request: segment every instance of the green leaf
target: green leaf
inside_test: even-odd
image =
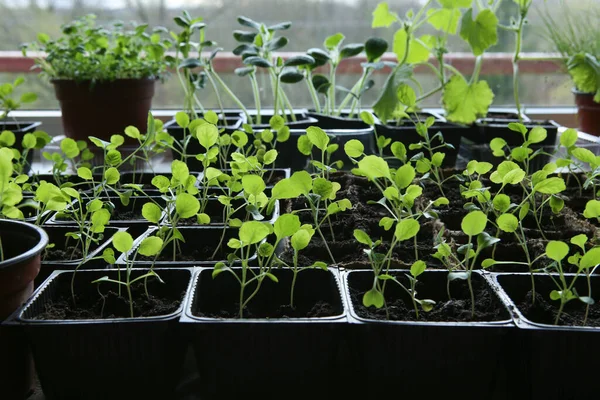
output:
[[[409,164],[405,164],[396,170],[395,177],[395,182],[397,186],[401,189],[408,187],[414,180],[416,176],[416,172],[413,166]]]
[[[300,229],[292,235],[291,240],[291,245],[294,250],[299,251],[307,247],[313,235],[308,231],[304,229]]]
[[[413,76],[413,69],[411,65],[404,65],[399,68],[394,69],[393,73],[390,74],[386,80],[383,90],[373,107],[373,110],[378,117],[384,122],[388,121],[393,116],[399,102],[397,94],[398,87],[403,83],[405,83]]]
[[[116,183],[120,180],[120,175],[119,171],[115,168],[113,167],[109,167],[111,168],[106,169],[104,175],[104,180],[105,180],[107,184],[112,185]]]
[[[62,140],[60,144],[60,148],[67,158],[72,159],[76,157],[80,154],[80,151],[76,141],[70,138],[66,138]]]
[[[31,103],[36,101],[38,97],[36,93],[30,92],[26,92],[21,95],[20,100],[21,103]]]
[[[376,62],[387,50],[389,46],[387,40],[377,37],[372,37],[367,40],[364,47],[367,58],[367,62],[372,63]],[[361,116],[362,118],[362,111]]]
[[[530,209],[530,203],[524,203],[526,204],[522,205],[519,211],[519,220],[522,220],[527,216]]]
[[[206,225],[210,224],[211,220],[210,216],[208,214],[204,213],[200,213],[198,214],[197,215],[197,220],[198,224],[202,225]],[[234,219],[230,219],[229,224],[230,227],[234,227]]]
[[[373,243],[371,239],[367,233],[360,229],[355,229],[353,234],[355,239],[360,243],[364,244],[370,247],[372,247]]]
[[[124,132],[127,136],[132,138],[135,139],[139,139],[141,138],[141,134],[139,130],[135,127],[133,126],[129,126],[125,128]],[[103,146],[98,146],[101,147]]]
[[[534,127],[529,133],[528,137],[528,141],[532,143],[539,143],[546,139],[547,135],[547,130],[541,127]]]
[[[417,277],[423,273],[426,269],[426,265],[424,261],[420,260],[414,262],[411,267],[410,270],[411,275],[416,278]]]
[[[375,289],[370,289],[372,290],[367,291],[363,296],[362,302],[365,307],[375,306],[377,308],[382,308],[385,302],[384,297],[382,293]]]
[[[580,261],[579,266],[579,271],[581,271],[594,267],[600,263],[600,247],[594,247],[583,255]]]
[[[588,239],[588,237],[584,234],[580,234],[571,238],[570,242],[576,245],[585,251],[585,244],[587,243]]]
[[[85,180],[91,180],[93,176],[92,177],[92,172],[89,168],[85,167],[79,167],[77,170],[77,175],[81,178]]]
[[[189,176],[189,169],[187,165],[183,162],[178,160],[174,160],[171,165],[172,177],[175,181],[181,183],[179,184],[184,184],[187,180]]]
[[[345,153],[350,157],[355,158],[357,158],[361,156],[364,152],[364,145],[359,140],[355,139],[352,139],[345,143],[344,148]]]
[[[133,238],[128,232],[120,231],[113,235],[112,240],[113,245],[115,249],[122,253],[128,252],[133,246]]]
[[[549,241],[546,246],[546,255],[551,259],[555,261],[562,261],[566,257],[569,252],[569,246],[565,243],[561,241]]]
[[[391,148],[392,153],[396,158],[400,160],[404,160],[406,158],[407,152],[405,145],[401,142],[396,142],[392,143]]]
[[[160,175],[156,175],[158,176],[153,177],[151,183],[154,187],[155,187],[162,193],[164,193],[168,191],[170,185],[170,181],[167,177]]]
[[[403,82],[398,88],[397,93],[398,99],[400,103],[407,107],[411,108],[416,106],[417,98],[416,94],[413,88],[409,85]]]
[[[496,261],[492,259],[488,258],[488,259],[483,260],[481,265],[482,267],[482,268],[486,269],[496,264]]]
[[[549,202],[551,209],[554,214],[559,214],[562,210],[563,209],[565,204],[563,199],[557,196],[553,195],[552,195]]]
[[[503,214],[498,217],[496,221],[499,227],[502,231],[511,233],[515,232],[518,228],[519,221],[518,221],[517,217],[512,214]]]
[[[179,193],[176,198],[175,205],[176,211],[179,216],[184,219],[193,217],[197,214],[200,208],[200,203],[197,198],[187,193]]]
[[[264,223],[256,221],[249,221],[243,223],[239,230],[239,238],[244,246],[255,244],[265,239],[270,232],[269,228]]]
[[[442,7],[451,9],[456,8],[467,8],[471,6],[472,2],[472,0],[437,0],[438,2]]]
[[[380,219],[379,226],[384,227],[385,231],[389,231],[395,222],[395,220],[389,217],[384,217]]]
[[[377,6],[373,13],[372,28],[387,27],[391,26],[394,22],[398,21],[398,15],[395,13],[389,11],[389,7],[387,2],[380,2]]]
[[[326,150],[330,140],[326,133],[320,128],[315,126],[312,126],[306,129],[308,138],[312,144],[322,151]]]
[[[487,82],[482,80],[469,84],[463,76],[459,75],[454,75],[449,80],[444,90],[442,97],[442,101],[447,114],[448,121],[467,124],[471,124],[478,118],[485,116],[494,98],[494,95]]]
[[[185,129],[189,126],[190,120],[189,116],[186,112],[180,111],[175,114],[175,119],[177,124],[181,127]]]
[[[483,54],[489,47],[496,44],[498,39],[497,35],[498,19],[494,13],[494,12],[489,9],[485,9],[479,12],[474,21],[472,9],[468,9],[462,17],[460,35],[464,40],[468,42],[472,49],[473,54],[476,56]]]
[[[540,182],[534,186],[534,192],[538,192],[544,194],[556,194],[561,192],[565,190],[566,188],[565,182],[563,178],[557,177],[551,177],[553,178],[548,178]]]
[[[162,215],[162,211],[159,206],[151,202],[150,202],[143,204],[142,211],[142,216],[147,220],[152,223],[158,224]]]
[[[332,50],[336,48],[342,43],[345,38],[345,36],[341,33],[337,33],[335,34],[330,36],[325,39],[324,43],[324,47],[328,49],[328,50]]]
[[[406,219],[402,219],[396,226],[395,232],[395,236],[398,241],[404,241],[412,238],[416,236],[420,230],[420,226],[417,220],[410,218]]]
[[[571,151],[572,155],[579,160],[585,163],[591,164],[595,164],[596,158],[595,154],[589,150],[585,148],[576,148]]]
[[[583,214],[585,218],[600,218],[600,201],[596,200],[589,200],[586,204],[586,206]]]
[[[560,300],[561,298],[561,292],[560,292],[556,290],[552,290],[549,296],[551,300]]]
[[[391,179],[389,167],[385,160],[380,157],[373,155],[368,155],[359,161],[358,167],[362,174],[368,178],[372,180],[383,177]]]
[[[486,227],[488,219],[486,215],[482,211],[476,210],[478,211],[472,211],[466,215],[463,219],[461,223],[461,228],[464,233],[469,236],[474,236],[478,235],[484,231]]]
[[[408,54],[405,62],[408,64],[420,64],[428,61],[430,56],[430,50],[425,46],[423,41],[414,39],[410,39]],[[399,29],[394,36],[393,41],[393,51],[399,60],[404,60],[407,49],[407,33],[405,29]]]
[[[445,157],[445,153],[437,152],[433,154],[431,161],[432,164],[437,167],[441,167],[444,159]]]
[[[211,110],[209,110],[204,113],[204,119],[209,123],[215,125],[217,125],[219,121],[219,118],[216,112]]]
[[[330,197],[333,191],[333,186],[332,182],[320,177],[314,179],[313,184],[313,193],[320,196],[323,199],[331,198]]]
[[[116,259],[114,254],[114,250],[111,248],[105,248],[102,254],[102,258],[107,264],[111,264],[111,265],[116,263]]]
[[[32,149],[36,147],[37,143],[37,141],[36,136],[31,133],[26,133],[23,137],[22,141],[22,145],[24,149]]]
[[[160,253],[162,249],[163,244],[163,240],[156,236],[150,236],[143,239],[140,244],[138,251],[140,255],[147,256],[154,256]]]
[[[459,9],[444,8],[442,9],[429,9],[427,13],[427,19],[430,24],[435,28],[440,31],[447,32],[453,35],[456,34],[458,28],[458,24],[461,18],[461,13]]]
[[[11,147],[15,144],[16,140],[15,134],[11,131],[5,130],[0,133],[0,146],[5,147]]]
[[[218,128],[214,125],[210,124],[203,124],[197,127],[196,136],[203,147],[208,150],[208,149],[216,144],[218,140],[219,136]]]
[[[570,128],[563,132],[560,136],[560,141],[561,145],[567,148],[569,148],[575,145],[578,139],[578,135],[576,130]]]
[[[277,219],[274,224],[274,232],[278,240],[280,240],[285,237],[289,237],[299,230],[301,226],[300,218],[295,214],[281,214]]]
[[[242,186],[245,192],[257,196],[265,190],[266,186],[265,182],[264,182],[263,178],[258,175],[250,174],[242,176]]]

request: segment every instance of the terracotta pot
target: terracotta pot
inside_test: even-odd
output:
[[[4,261],[0,262],[0,322],[7,318],[29,298],[33,291],[35,278],[40,270],[41,258],[41,253],[48,243],[48,237],[44,230],[34,225],[19,221],[5,220],[0,220],[0,237],[5,256]],[[25,340],[23,332],[19,328],[1,326],[0,331],[0,384],[0,391],[2,398],[11,399],[23,399],[33,388],[33,366],[28,345]]]
[[[146,131],[148,115],[155,88],[155,79],[120,79],[110,82],[97,82],[92,85],[90,81],[77,82],[72,80],[59,80],[52,80],[55,90],[55,94],[61,105],[63,127],[65,135],[76,140],[87,140],[88,136],[94,136],[109,141],[112,134],[123,134],[125,128],[130,125],[138,128],[142,133]],[[126,143],[135,144],[138,142],[125,136]]]
[[[594,94],[580,92],[574,89],[575,99],[578,109],[578,119],[580,131],[596,136],[600,136],[600,103],[594,102]]]

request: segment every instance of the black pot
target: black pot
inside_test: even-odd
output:
[[[336,398],[339,394],[340,382],[331,377],[336,373],[340,339],[346,322],[346,307],[342,298],[338,271],[307,270],[298,274],[294,299],[298,308],[324,301],[328,303],[333,315],[326,317],[272,318],[225,318],[202,316],[202,313],[214,314],[235,304],[239,299],[239,284],[231,274],[223,273],[213,279],[211,267],[197,272],[181,322],[185,325],[186,332],[191,337],[199,374],[198,395],[202,398],[234,398],[238,396],[269,398],[278,398],[285,392],[284,398]],[[280,282],[276,283],[267,279],[263,283],[260,290],[251,302],[253,307],[275,308],[289,304],[292,273],[289,269],[277,270],[272,271]]]
[[[358,140],[362,143],[366,154],[374,154],[376,148],[373,128],[367,125],[361,129],[323,129],[330,138],[330,144],[337,144],[339,147],[331,158],[330,164],[340,160],[345,164],[341,169],[348,170],[352,169],[354,166],[344,150],[344,144],[353,139]],[[298,147],[298,138],[306,134],[306,130],[301,130],[291,129],[288,141],[277,144],[278,157],[274,164],[281,168],[288,168],[293,172],[313,168],[310,164],[310,157],[306,156],[299,152]],[[314,160],[321,161],[321,151],[313,146],[313,152],[312,156]]]
[[[507,346],[507,337],[514,329],[509,312],[497,296],[493,288],[479,272],[473,272],[473,281],[487,287],[490,295],[497,299],[500,312],[500,320],[476,322],[444,322],[398,321],[362,317],[357,314],[357,301],[362,301],[362,294],[373,286],[373,272],[369,270],[345,271],[342,277],[349,307],[349,321],[352,325],[349,338],[351,360],[348,364],[346,372],[351,380],[361,383],[362,392],[354,392],[354,397],[386,393],[390,388],[381,382],[392,382],[401,388],[403,395],[424,398],[436,398],[441,387],[452,397],[471,399],[491,398],[492,393],[498,394],[500,399],[504,393],[511,392],[510,383],[507,379],[506,370],[511,367],[512,355]],[[420,297],[439,301],[447,299],[446,286],[448,272],[441,270],[428,270],[418,277],[421,284],[416,288]],[[408,308],[412,308],[410,297],[396,284],[388,283],[385,299],[388,303],[400,297]],[[394,270],[391,274],[403,278],[408,271]],[[457,386],[458,381],[466,384]]]
[[[444,153],[445,157],[442,166],[444,168],[453,168],[456,163],[458,153],[460,150],[462,136],[470,128],[442,121],[437,121],[428,130],[430,137],[432,137],[438,132],[442,132],[445,142],[453,146],[453,148],[441,148],[434,151]],[[377,135],[392,139],[392,143],[398,141],[405,145],[407,152],[407,160],[424,150],[421,149],[413,150],[409,149],[410,144],[415,144],[421,142],[422,138],[417,132],[416,127],[411,124],[407,124],[399,126],[386,124],[388,125],[376,125],[375,128]],[[384,156],[388,161],[391,166],[401,166],[400,161],[395,158],[391,151],[391,143],[384,151]],[[435,146],[442,144],[437,138],[432,141],[432,145]]]
[[[154,265],[158,267],[169,267],[175,263],[182,265],[191,267],[196,266],[211,266],[220,261],[226,262],[226,255],[234,251],[227,246],[228,240],[233,237],[238,238],[238,228],[199,226],[178,226],[177,228],[183,237],[185,242],[178,241],[180,247],[175,248],[175,254],[177,259],[174,262],[172,258],[174,242],[168,243],[162,253],[165,259],[160,259],[155,260],[138,255],[135,261],[135,265],[147,267]],[[142,240],[149,236],[155,235],[159,228],[156,226],[150,226],[146,232],[138,237],[134,242],[133,248],[129,253],[121,254],[115,263],[119,264],[125,264],[135,252]],[[218,252],[214,260],[209,259],[220,240],[223,234],[223,239],[220,252]],[[249,259],[252,263],[256,258],[255,254]],[[199,252],[194,252],[199,249],[201,248]],[[180,258],[185,256],[185,260]]]
[[[520,306],[526,299],[527,292],[531,290],[531,275],[527,273],[513,274],[492,274],[492,278],[499,286],[509,307],[513,310],[514,321],[518,328],[513,342],[521,356],[511,373],[515,374],[515,383],[519,385],[523,398],[534,399],[558,399],[588,397],[591,389],[590,384],[584,382],[577,384],[581,379],[581,371],[589,370],[596,365],[596,361],[592,355],[600,353],[600,344],[597,339],[600,328],[585,326],[556,326],[546,322],[526,317]],[[556,288],[549,276],[542,274],[535,274],[536,291],[544,298],[549,300],[549,292]],[[575,288],[580,295],[588,295],[587,282],[583,274],[576,283]],[[600,277],[592,276],[592,294],[600,292]],[[565,308],[567,314],[572,307],[584,309],[584,304],[573,299]],[[549,365],[560,365],[560,379],[548,371]],[[567,274],[567,281],[571,282],[572,274]],[[527,379],[517,380],[519,374]],[[553,302],[557,307],[559,302]],[[553,279],[558,279],[556,274]]]
[[[24,149],[23,150],[22,141],[25,134],[35,132],[41,124],[41,122],[16,122],[0,121],[0,132],[5,131],[10,131],[14,133],[16,140],[12,147],[17,150],[22,154]],[[23,170],[19,172],[25,174],[26,174],[30,171],[33,160],[34,150],[30,149],[27,154],[26,159],[26,165],[23,166]]]
[[[0,219],[0,239],[4,253],[4,261],[0,262],[0,323],[6,319],[26,301],[32,293],[34,288],[34,281],[40,270],[40,255],[48,242],[48,236],[42,229],[34,225],[20,221]],[[2,398],[11,399],[22,399],[27,397],[33,389],[34,381],[34,372],[29,347],[24,337],[22,330],[16,328],[0,326],[0,353],[2,360],[0,364],[0,386],[2,393]]]
[[[177,310],[167,315],[147,317],[68,320],[46,320],[38,318],[48,303],[54,302],[64,290],[69,291],[73,272],[56,271],[20,311],[14,314],[10,323],[23,328],[31,345],[38,376],[46,399],[112,399],[127,400],[137,398],[162,400],[174,398],[174,390],[179,378],[187,344],[182,335],[179,319],[183,306],[183,301]],[[192,269],[179,269],[155,270],[166,283],[150,287],[150,293],[160,293],[173,300],[178,299],[189,290]],[[75,276],[75,292],[80,296],[98,296],[97,286],[89,283],[105,275],[116,280],[118,271],[96,270],[78,271]],[[146,271],[134,270],[133,277]]]

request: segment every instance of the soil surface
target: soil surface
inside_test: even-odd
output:
[[[404,321],[454,322],[498,321],[508,319],[507,313],[499,299],[495,296],[490,288],[482,282],[474,279],[473,286],[476,301],[475,308],[475,316],[471,312],[471,300],[466,281],[451,281],[450,290],[453,299],[443,298],[433,299],[436,303],[431,311],[425,312],[419,308],[419,319],[416,318],[415,310],[412,304],[398,298],[391,298],[386,292],[386,302],[389,318],[387,317],[385,306],[379,310],[373,306],[367,308],[362,304],[362,299],[365,292],[350,288],[353,307],[359,317],[368,319]]]
[[[116,208],[111,215],[111,220],[116,221],[140,220],[145,220],[142,214],[141,210],[134,210],[120,211]]]
[[[533,292],[529,291],[523,301],[518,304],[518,307],[525,316],[531,321],[544,324],[554,325],[560,303],[559,301],[553,301],[549,300],[548,296],[538,292],[535,293],[535,301],[532,305]],[[571,326],[584,326],[585,312],[586,308],[585,304],[577,300],[573,300],[566,304],[559,320],[558,325]],[[600,306],[596,303],[590,307],[586,326],[600,327]]]
[[[48,248],[44,251],[43,256],[43,261],[63,261],[78,260],[83,258],[83,252],[76,246],[68,246],[64,249],[58,248]]]
[[[40,320],[56,320],[71,319],[75,320],[86,319],[97,319],[126,318],[130,317],[130,304],[124,287],[120,297],[115,286],[111,287],[107,284],[103,284],[100,289],[104,297],[100,296],[95,290],[82,295],[76,293],[74,306],[69,283],[65,281],[61,284],[56,293],[60,294],[58,298],[45,304],[45,310],[34,318]],[[185,293],[183,293],[176,299],[155,295],[156,282],[148,282],[149,297],[145,296],[144,284],[141,280],[131,286],[134,305],[134,317],[147,317],[167,315],[177,310]]]
[[[335,308],[329,303],[323,301],[319,301],[313,304],[307,304],[301,303],[292,308],[288,305],[275,306],[271,309],[267,309],[253,305],[252,302],[244,309],[244,318],[311,318],[326,317],[336,315]],[[223,318],[227,319],[234,318],[239,318],[239,303],[236,303],[227,308],[220,307],[218,311],[208,311],[202,312],[198,311],[194,315],[201,317],[214,318]]]

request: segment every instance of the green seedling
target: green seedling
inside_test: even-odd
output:
[[[259,291],[264,279],[268,278],[277,283],[278,281],[277,277],[271,273],[271,262],[264,262],[259,257],[259,263],[258,272],[250,267],[249,261],[254,254],[258,254],[263,258],[271,259],[274,253],[274,247],[267,242],[264,242],[268,235],[272,233],[274,228],[271,224],[257,221],[250,221],[242,224],[238,233],[238,238],[231,238],[228,242],[228,247],[234,250],[234,253],[230,254],[228,258],[229,262],[239,261],[241,265],[241,271],[240,276],[229,266],[224,262],[219,262],[215,264],[212,275],[213,279],[223,272],[230,272],[240,285],[239,304],[239,318],[243,318],[244,314],[244,310],[247,305],[256,295]],[[254,290],[250,295],[246,295],[246,290],[254,281],[256,286]]]
[[[133,257],[128,257],[127,261],[124,281],[121,280],[121,272],[119,266],[119,274],[117,280],[104,276],[96,280],[92,281],[93,284],[112,283],[119,285],[119,294],[120,296],[122,286],[126,288],[127,292],[130,309],[130,317],[134,319],[134,303],[131,290],[132,285],[137,282],[143,280],[145,281],[145,288],[146,296],[149,297],[147,286],[147,279],[154,276],[159,282],[164,283],[164,282],[152,267],[148,272],[147,272],[131,280],[131,275],[135,259],[138,253],[145,256],[155,256],[161,252],[163,245],[161,238],[154,236],[150,236],[143,239],[135,251]],[[114,248],[118,251],[124,253],[130,252],[133,247],[133,239],[129,233],[125,232],[117,232],[114,236],[112,241]]]
[[[284,179],[280,181],[273,187],[271,202],[276,200],[293,199],[302,197],[309,206],[308,210],[299,210],[295,212],[310,211],[314,228],[318,233],[331,259],[333,265],[337,264],[324,236],[321,228],[325,221],[330,221],[330,216],[347,210],[352,208],[351,202],[347,199],[336,200],[337,193],[341,187],[339,183],[330,181],[322,177],[312,177],[307,171],[297,171],[289,178]],[[332,239],[335,240],[331,223],[329,223]]]
[[[569,246],[565,243],[561,241],[549,241],[546,247],[546,256],[554,261],[545,270],[552,281],[554,282],[556,289],[551,291],[549,296],[551,300],[560,301],[560,305],[553,324],[558,325],[565,305],[572,300],[576,299],[586,304],[586,311],[583,324],[586,325],[590,306],[594,304],[594,300],[592,297],[590,276],[600,263],[600,248],[594,247],[586,252],[584,244],[587,240],[587,238],[575,236],[570,241],[582,249],[583,254],[578,253],[568,258],[568,262],[574,265],[577,269],[576,273],[569,282],[565,274],[563,266],[563,262],[569,253]],[[588,296],[580,296],[575,287],[575,283],[582,273],[587,274],[588,286]],[[558,280],[553,273],[554,272],[558,274]]]
[[[427,268],[423,261],[417,261],[411,266],[410,275],[406,275],[410,283],[410,287],[406,286],[395,277],[390,274],[390,269],[392,253],[396,245],[402,242],[416,237],[420,229],[419,223],[413,219],[405,219],[398,222],[395,229],[393,240],[387,253],[378,253],[376,250],[382,243],[381,239],[373,241],[366,232],[359,229],[354,231],[354,236],[357,241],[369,247],[364,250],[370,262],[374,275],[373,287],[363,295],[363,304],[365,307],[374,306],[377,308],[381,308],[385,306],[385,289],[387,280],[393,282],[400,286],[411,298],[417,319],[419,318],[419,311],[418,304],[426,312],[430,311],[435,303],[431,300],[422,300],[417,298],[416,287],[418,277]],[[386,305],[386,314],[389,319],[389,311]]]
[[[287,120],[286,107],[290,112],[292,121],[296,120],[291,104],[281,85],[282,83],[293,84],[300,82],[305,77],[297,68],[316,63],[313,57],[306,55],[298,55],[285,60],[280,57],[274,57],[273,52],[281,49],[288,44],[288,38],[281,36],[277,38],[276,33],[291,28],[291,22],[284,22],[269,26],[252,20],[246,17],[240,16],[237,21],[243,26],[251,29],[251,31],[237,30],[233,32],[233,37],[240,45],[233,50],[233,54],[240,55],[245,66],[234,70],[238,76],[248,76],[251,82],[257,114],[255,120],[248,119],[256,124],[261,124],[260,90],[256,76],[257,69],[262,68],[266,70],[270,79],[273,95],[274,115],[280,115]]]
[[[310,164],[318,171],[320,176],[325,179],[329,179],[330,173],[335,172],[343,167],[343,161],[339,160],[333,163],[331,161],[331,157],[338,149],[340,145],[334,144],[330,144],[330,138],[325,131],[318,127],[310,127],[306,129],[306,134],[299,137],[297,145],[298,149],[302,154],[310,157]],[[316,147],[320,152],[320,157],[317,161],[313,157],[313,147]]]
[[[478,257],[482,250],[497,243],[500,239],[491,236],[485,232],[488,222],[488,217],[481,210],[476,210],[468,213],[463,219],[461,223],[462,232],[468,237],[467,242],[454,251],[452,247],[447,243],[443,241],[436,246],[437,251],[433,256],[438,259],[448,268],[449,272],[447,282],[447,290],[448,298],[451,299],[450,286],[450,282],[457,279],[466,280],[468,285],[471,299],[471,316],[475,317],[475,296],[472,285],[472,271],[476,267]],[[476,245],[473,244],[473,238],[476,238]]]

